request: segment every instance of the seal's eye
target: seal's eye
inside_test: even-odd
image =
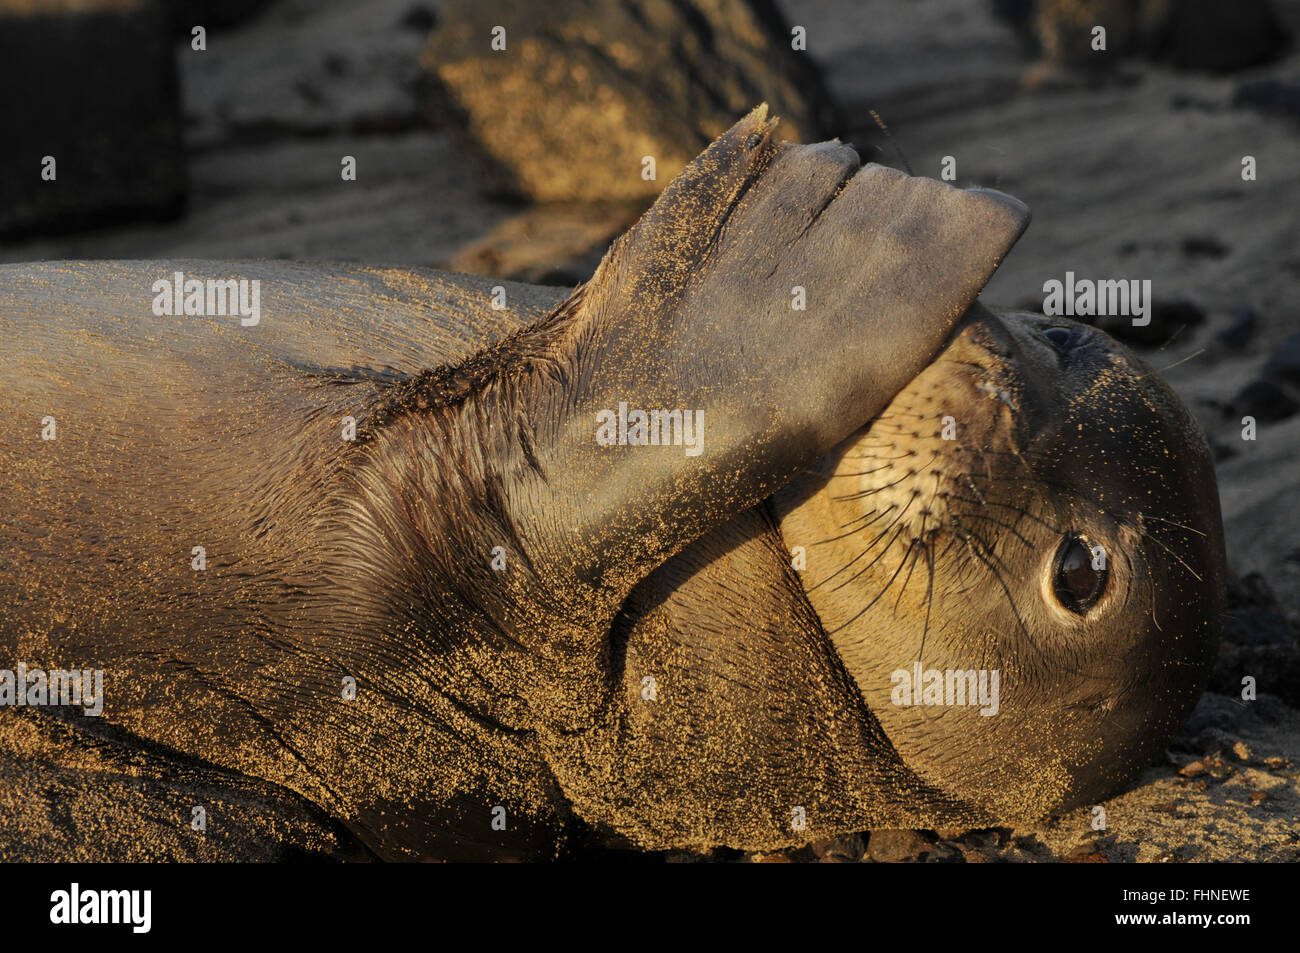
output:
[[[1068,348],[1073,338],[1073,334],[1068,328],[1058,327],[1044,329],[1043,334],[1056,349],[1064,351]]]
[[[1064,539],[1058,551],[1054,566],[1053,588],[1056,598],[1068,610],[1081,615],[1093,606],[1104,592],[1108,576],[1103,553],[1095,554],[1085,538],[1072,534]]]

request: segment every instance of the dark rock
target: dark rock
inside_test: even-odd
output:
[[[965,863],[965,855],[958,845],[940,840],[933,846],[933,850],[923,858],[926,862],[935,863]]]
[[[809,847],[820,862],[846,862],[855,863],[863,859],[865,852],[865,842],[862,835],[854,833],[843,835],[812,843]]]
[[[1289,644],[1228,646],[1221,650],[1209,683],[1210,691],[1240,699],[1244,676],[1254,677],[1257,692],[1272,694],[1293,707],[1300,706],[1300,647],[1293,642]]]
[[[272,0],[167,0],[167,6],[176,34],[189,39],[192,26],[201,25],[210,31],[232,27],[252,18],[272,5]]]
[[[870,831],[867,847],[867,859],[880,862],[900,862],[924,860],[934,849],[934,838],[921,831],[888,830]]]
[[[536,201],[649,199],[716,137],[764,100],[782,121],[782,137],[811,142],[839,131],[829,97],[810,54],[791,49],[791,33],[772,0],[724,0],[698,3],[675,0],[554,0],[545,4],[516,2],[487,4],[474,0],[448,0],[421,62],[433,78],[429,107],[437,124],[460,130],[480,160],[490,187]],[[497,24],[506,28],[504,52],[491,49],[492,30]],[[655,179],[643,180],[641,161],[646,154],[655,157]]]
[[[1033,28],[1033,19],[1035,11],[1036,0],[991,0],[992,13],[998,18],[1004,21],[1013,28],[1025,54],[1029,56],[1035,56],[1041,53],[1041,43]]]
[[[349,62],[346,57],[336,52],[326,53],[322,60],[322,67],[327,76],[336,78],[344,76],[349,72]],[[315,97],[318,102],[322,99],[317,92]]]
[[[1040,838],[1036,833],[1014,835],[1012,842],[1016,850],[1027,856],[1028,859],[1043,860],[1054,859],[1053,852]]]
[[[1150,322],[1144,326],[1134,326],[1131,317],[1116,315],[1102,317],[1095,322],[1104,331],[1127,344],[1143,347],[1161,346],[1206,321],[1206,313],[1197,305],[1187,300],[1157,300],[1152,303]]]
[[[1286,33],[1267,0],[1241,0],[1227,5],[1218,0],[1038,0],[1031,4],[994,0],[994,11],[1043,54],[1039,70],[1064,67],[1096,73],[1117,71],[1124,57],[1140,57],[1169,63],[1176,68],[1222,72],[1238,70],[1276,59],[1287,45]],[[1099,25],[1106,27],[1106,51],[1092,49],[1092,28]]]
[[[1300,386],[1300,333],[1290,335],[1273,353],[1264,367],[1264,375],[1266,379],[1282,384],[1292,384]]]
[[[1235,0],[1231,4],[1218,0],[1177,0],[1169,5],[1170,14],[1165,24],[1159,54],[1175,67],[1216,72],[1230,72],[1269,62],[1277,57],[1286,47],[1287,39],[1282,25],[1267,0]]]
[[[1032,22],[1047,61],[1055,64],[1095,70],[1112,70],[1121,58],[1151,51],[1156,45],[1166,11],[1161,0],[1038,0]],[[1103,24],[1106,29],[1106,51],[1092,50],[1092,28]]]
[[[1102,848],[1102,838],[1092,838],[1081,843],[1066,851],[1062,856],[1062,861],[1069,863],[1087,863],[1108,862]]]
[[[1002,862],[1002,848],[1010,842],[1012,833],[1008,828],[993,828],[968,831],[962,834],[956,841],[956,845],[966,863]]]
[[[1250,415],[1260,422],[1276,422],[1293,416],[1300,408],[1300,334],[1292,334],[1271,354],[1261,372],[1260,377],[1243,388],[1232,401],[1228,409],[1229,415]]]
[[[1300,409],[1300,404],[1282,387],[1270,380],[1256,380],[1242,389],[1233,400],[1231,406],[1233,415],[1251,416],[1261,423],[1276,422],[1289,418]]]
[[[417,4],[409,8],[400,21],[400,26],[406,29],[422,33],[428,33],[436,26],[437,18],[435,11],[429,7],[421,4]]]
[[[1220,112],[1221,106],[1217,101],[1203,96],[1192,95],[1187,93],[1180,92],[1172,95],[1170,101],[1171,107],[1177,110],[1195,110],[1208,113]]]
[[[1190,301],[1182,300],[1156,300],[1153,304],[1152,324],[1163,323],[1168,329],[1172,330],[1181,325],[1194,327],[1204,323],[1206,316],[1203,309]]]
[[[1300,706],[1295,699],[1297,693],[1294,687],[1290,691],[1291,701],[1287,700],[1286,694],[1270,693],[1268,688],[1262,689],[1267,693],[1261,695],[1254,701],[1249,703],[1249,715],[1252,720],[1264,725],[1273,725],[1288,724],[1293,721],[1296,708]]]
[[[1275,609],[1263,609],[1253,608],[1233,611],[1225,613],[1223,637],[1224,641],[1238,645],[1286,645],[1294,642],[1294,631],[1283,613]]]
[[[1267,114],[1300,119],[1300,83],[1282,81],[1274,79],[1262,79],[1244,83],[1238,86],[1234,94],[1233,105],[1249,108]]]
[[[112,221],[170,217],[181,211],[185,189],[185,171],[180,132],[179,88],[168,19],[161,3],[149,1],[130,7],[98,2],[73,7],[55,0],[30,0],[24,3],[0,0],[0,88],[7,90],[3,147],[0,151],[0,235],[45,234]],[[41,176],[44,156],[55,157],[56,180],[44,181]]]
[[[1229,610],[1260,608],[1280,611],[1280,607],[1272,590],[1264,576],[1257,572],[1240,576],[1229,570],[1225,593],[1225,607]]]
[[[1216,463],[1223,462],[1237,456],[1239,452],[1237,448],[1230,444],[1226,444],[1210,439],[1209,444],[1213,458]]]
[[[1252,309],[1244,308],[1234,314],[1228,326],[1220,330],[1216,335],[1216,340],[1227,349],[1234,350],[1241,350],[1249,344],[1255,333],[1258,323],[1257,313]]]
[[[1031,24],[1032,18],[1035,11],[1035,0],[991,0],[992,10],[995,16],[1018,28],[1028,28]]]
[[[1262,680],[1266,674],[1272,682],[1273,671],[1268,666],[1279,665],[1283,670],[1300,672],[1300,635],[1277,602],[1264,578],[1256,572],[1240,578],[1231,572],[1228,577],[1220,654],[1212,683],[1226,690],[1231,687],[1239,693],[1241,675],[1252,674]],[[1286,697],[1300,696],[1300,683],[1290,691],[1275,688],[1261,689]]]
[[[1239,683],[1229,694],[1217,694],[1209,691],[1202,695],[1179,736],[1180,741],[1193,740],[1209,730],[1225,732],[1235,731],[1244,713],[1244,709],[1239,699],[1241,687]]]
[[[1195,236],[1184,238],[1181,243],[1181,252],[1189,257],[1203,257],[1217,259],[1225,256],[1230,252],[1230,248],[1213,236]]]

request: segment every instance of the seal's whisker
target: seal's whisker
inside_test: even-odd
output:
[[[987,515],[978,513],[969,512],[961,514],[963,517],[977,519],[989,522],[1006,529],[1020,542],[1028,549],[1033,550],[1034,546],[1015,528],[1015,524],[1009,524]]]
[[[1203,578],[1194,570],[1172,549],[1161,540],[1154,534],[1148,534],[1148,538],[1155,542],[1171,556],[1181,565],[1199,582],[1204,582]]]
[[[832,587],[831,591],[837,591],[850,584],[875,565],[889,550],[904,530],[902,526],[898,526],[893,535],[882,550],[869,562],[848,579],[836,586]],[[868,551],[864,551],[835,573],[835,576],[847,569]],[[887,526],[885,532],[889,531]]]
[[[1180,324],[1169,338],[1162,344],[1158,350],[1164,350],[1177,338],[1188,325],[1184,324]]]
[[[926,534],[924,529],[925,519],[925,513],[923,513],[921,538],[922,548],[926,555],[928,575],[926,598],[926,609],[920,646],[918,651],[917,660],[924,662],[924,648],[929,626],[934,593],[934,561],[932,536]],[[938,491],[937,486],[929,502],[928,507],[932,507]]]
[[[906,417],[917,419],[926,419],[926,415],[918,414],[909,414],[902,412],[896,412],[888,415],[880,416],[872,420],[870,426],[873,430],[887,425],[893,429],[899,431],[906,430],[913,425],[908,424],[898,424],[893,421]]]
[[[1000,562],[991,546],[977,533],[961,522],[959,518],[953,516],[953,522],[967,537],[968,546],[973,555],[988,568],[1006,597],[1009,606],[1017,623],[1027,642],[1043,663],[1049,662],[1046,655],[1034,639],[1032,634],[1023,619],[1008,585],[995,561]],[[983,554],[970,543],[971,537],[985,549]]]
[[[898,144],[882,118],[875,109],[870,109],[870,114],[889,142],[894,148],[903,164],[908,175],[914,175],[913,170]]]
[[[1096,496],[1085,487],[1077,484],[1071,485],[1035,472],[1033,476],[1035,481],[1054,490],[1060,490],[1063,497],[1073,496],[1079,501],[1087,504],[1097,514],[1113,520],[1119,525],[1139,531],[1143,530],[1141,525],[1123,514],[1105,506],[1100,497]]]
[[[1198,535],[1207,539],[1209,535],[1197,529],[1176,521],[1148,514],[1143,514],[1145,519],[1155,521],[1165,522]]]
[[[924,546],[924,534],[913,541],[908,551],[912,553],[912,558],[907,575],[904,579],[895,602],[894,607],[895,613],[903,596],[906,592],[908,586],[917,561]],[[908,556],[905,554],[904,559]],[[924,516],[923,521],[924,526]]]
[[[1029,479],[1034,479],[1037,475],[1018,447],[1008,452],[1022,465],[1026,474]]]
[[[982,365],[975,362],[951,358],[941,358],[934,363],[940,363],[971,367],[981,371],[982,377],[986,370]]]
[[[1158,369],[1158,372],[1163,373],[1163,372],[1178,366],[1199,356],[1205,352],[1206,348],[1202,348],[1180,360],[1174,363]],[[1143,376],[1151,376],[1149,374]]]
[[[911,413],[899,410],[896,410],[888,414],[880,416],[874,419],[878,422],[881,421],[888,421],[898,417],[904,417],[918,419],[927,419],[928,415]]]
[[[1052,671],[1072,675],[1082,679],[1107,681],[1107,676],[1082,670],[1073,664],[1064,664],[1061,660],[1049,661],[1042,649],[1033,639],[1029,629],[1021,616],[998,565],[1002,562],[982,538],[970,531],[981,545],[986,547],[987,557],[976,552],[977,557],[988,567],[1003,590],[1019,626],[1030,645],[1038,655],[1041,661],[1052,666]]]
[[[1163,632],[1163,629],[1159,623],[1156,610],[1156,582],[1149,566],[1146,566],[1146,572],[1150,588],[1151,609],[1150,612],[1153,623],[1158,631]]]
[[[842,479],[852,477],[868,476],[881,471],[891,469],[892,465],[888,464],[868,471],[857,471],[849,473],[837,473],[832,475],[831,479]],[[887,458],[890,459],[901,459],[899,458]],[[882,458],[872,458],[876,460]]]
[[[1016,506],[992,500],[974,500],[970,498],[951,495],[947,499],[968,503],[981,504],[985,506],[994,506],[1012,510],[1024,517],[1034,521],[1058,534],[1063,533],[1062,529],[1035,514]]]
[[[927,556],[927,562],[928,576],[926,602],[926,612],[923,627],[919,658],[923,658],[924,647],[928,632],[933,605],[934,596],[935,560],[933,551],[934,545],[930,541]]]
[[[845,523],[839,524],[840,529],[847,529],[857,523],[867,521],[862,525],[844,535],[852,535],[873,522],[896,507],[892,504],[882,509],[873,509]],[[846,538],[843,536],[835,538]],[[872,518],[867,519],[868,515]]]
[[[869,520],[861,526],[839,535],[828,537],[812,542],[809,546],[821,546],[847,538],[861,531],[886,514],[893,507],[888,507],[884,509],[873,510],[858,517],[846,524],[841,524],[839,528],[846,529],[854,523],[871,516]]]
[[[879,594],[872,599],[868,604],[861,609],[852,617],[836,628],[831,630],[830,634],[834,634],[842,630],[853,623],[870,609],[885,593],[901,571],[905,561],[905,557],[899,564],[893,575]],[[889,549],[888,545],[881,555]],[[890,544],[892,546],[892,538]]]
[[[938,460],[939,455],[936,451],[927,463],[922,467],[913,471],[906,472],[897,480],[892,483],[853,494],[831,497],[837,501],[849,501],[863,498],[894,487],[907,480],[913,479],[923,473]]]
[[[1089,491],[1086,486],[1066,483],[1029,468],[1034,481],[1059,490],[1066,494],[1074,496],[1092,505],[1099,514],[1108,517],[1129,528],[1140,529],[1131,519],[1127,519],[1121,514],[1107,508],[1100,497]],[[963,448],[982,454],[996,454],[1011,457],[1026,462],[1023,455],[993,448]],[[1027,454],[1031,459],[1035,458],[1035,454]]]
[[[898,587],[898,594],[894,602],[894,612],[898,612],[898,603],[902,602],[902,598],[907,592],[907,585],[911,580],[911,574],[917,566],[917,561],[920,557],[920,553],[924,548],[923,537],[912,541],[903,557],[906,563],[907,556],[911,555],[911,563],[907,570],[907,574],[902,581],[902,585]]]
[[[890,528],[897,524],[906,508],[905,506],[884,528],[872,542],[865,547],[860,553],[834,573],[810,587],[808,587],[808,591],[814,591],[833,579],[869,553],[879,541],[882,538],[889,532]],[[866,527],[860,527],[859,530],[852,531],[855,533]],[[900,525],[897,532],[901,532],[902,528]],[[874,559],[872,563],[864,568],[868,568],[874,563]],[[886,550],[882,550],[881,554],[889,548],[887,544]],[[854,535],[850,533],[846,535]]]
[[[851,454],[845,454],[842,459],[847,460],[867,460],[900,459],[907,456],[909,454],[904,454],[899,457],[884,457],[878,452],[869,452],[871,453]],[[870,449],[874,447],[876,450],[891,449],[897,449],[897,443],[888,443],[875,445],[859,444],[856,446]]]
[[[896,424],[889,421],[883,421],[879,419],[872,422],[870,436],[877,438],[903,437],[910,438],[917,432],[917,425],[913,423],[904,423]],[[920,417],[924,421],[926,417]]]

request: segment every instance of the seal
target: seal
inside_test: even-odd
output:
[[[102,716],[36,703],[0,718],[5,801],[19,816],[0,838],[4,857],[42,856],[45,827],[89,857],[269,856],[278,830],[288,852],[387,858],[554,857],[581,845],[772,848],[846,830],[983,821],[1011,808],[1048,812],[1121,781],[1198,691],[1222,561],[1212,474],[1185,410],[1129,355],[1099,338],[1082,353],[1114,361],[1051,377],[1011,345],[1024,322],[990,317],[974,299],[1028,220],[1023,204],[995,192],[959,189],[867,165],[846,145],[779,145],[761,108],[719,138],[681,174],[574,294],[434,273],[306,264],[171,262],[32,264],[0,267],[0,309],[11,345],[0,360],[11,411],[0,423],[0,634],[9,668],[102,670]],[[1020,635],[1005,619],[1027,610],[1041,567],[953,497],[944,533],[975,525],[965,560],[921,524],[852,582],[867,609],[848,620],[831,576],[862,542],[830,539],[846,465],[896,429],[902,405],[935,389],[934,373],[961,393],[961,446],[986,469],[984,518],[1018,525],[995,506],[1017,504],[1072,538],[1113,546],[1107,585],[1075,598],[1085,623],[1039,614]],[[879,673],[918,661],[971,666],[973,658],[1007,668],[994,733],[1002,758],[967,750],[969,710],[915,724],[880,702]],[[157,281],[179,272],[197,282],[263,281],[260,320],[150,311]],[[1029,804],[1007,805],[989,780],[1022,757],[1052,770]],[[935,572],[923,604],[909,580],[877,599],[878,570],[921,551]],[[1142,438],[1150,448],[1107,478],[1059,474],[1090,447],[1115,453]],[[152,823],[126,829],[74,808],[50,820],[49,791],[138,819],[143,789]],[[1130,621],[1132,672],[1077,640]],[[693,441],[649,440],[639,407],[694,424]],[[1160,540],[1201,577],[1203,589],[1173,586],[1176,570],[1150,562],[1148,540]],[[1084,593],[1077,552],[1052,545],[1068,593]],[[906,619],[941,617],[915,647],[884,604]],[[1140,493],[1166,476],[1179,499],[1162,508]],[[987,564],[1015,583],[1004,603],[988,595]],[[1091,726],[1104,733],[1093,744],[1042,733]],[[948,447],[950,479],[977,466]],[[1036,435],[1059,432],[1060,445],[1034,455]],[[1010,469],[1013,445],[1041,479]],[[1200,544],[1163,537],[1164,517]],[[1086,748],[1093,758],[1072,774],[1074,752]],[[1081,699],[1106,713],[1074,716]]]
[[[1018,823],[1088,804],[1118,791],[1159,753],[1204,690],[1217,645],[1226,566],[1217,491],[1205,437],[1177,396],[1140,359],[1095,328],[1038,315],[994,314],[976,302],[946,349],[866,426],[757,506],[694,544],[634,590],[615,634],[624,669],[622,704],[575,763],[556,744],[551,761],[566,765],[566,791],[584,816],[618,831],[628,843],[661,847],[719,844],[758,850],[848,831]],[[658,703],[643,700],[644,679],[652,678]]]
[[[1027,820],[1103,798],[1149,764],[1188,715],[1207,683],[1217,647],[1226,562],[1213,462],[1198,424],[1168,386],[1140,359],[1096,328],[1040,315],[996,315],[977,305],[955,340],[866,429],[775,494],[774,506],[785,541],[821,552],[802,576],[810,602],[868,705],[907,766],[965,803],[985,805],[997,818]],[[914,672],[972,672],[996,674],[994,697],[953,704],[948,676],[942,704],[931,704]],[[915,697],[900,701],[900,681]]]

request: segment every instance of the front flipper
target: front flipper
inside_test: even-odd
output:
[[[683,546],[767,495],[870,419],[930,360],[1028,221],[1023,205],[996,192],[960,190],[875,165],[858,170],[858,157],[848,145],[777,145],[762,107],[720,137],[675,180],[640,221],[614,244],[590,282],[539,325],[461,366],[423,375],[377,414],[371,467],[356,474],[372,523],[362,527],[368,558],[379,544],[393,552],[393,564],[370,567],[389,588],[384,604],[410,607],[411,626],[436,618],[434,640],[445,687],[475,710],[514,727],[574,728],[588,722],[610,689],[607,628],[633,586]],[[684,426],[642,446],[633,411],[662,411]]]
[[[612,842],[650,850],[731,848],[763,851],[874,828],[916,828],[990,821],[917,777],[898,755],[843,666],[805,594],[767,504],[749,508],[684,549],[635,587],[613,626],[612,638],[621,678],[607,710],[592,728],[582,733],[542,733],[548,762],[575,813]]]

